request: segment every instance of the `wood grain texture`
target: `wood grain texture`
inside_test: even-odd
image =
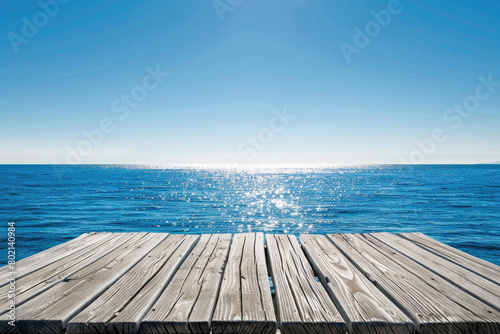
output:
[[[401,233],[400,236],[411,241],[421,247],[433,253],[457,264],[495,283],[500,285],[500,267],[494,264],[461,251],[429,237],[421,233]]]
[[[69,321],[67,330],[68,334],[79,333],[137,333],[140,321],[146,312],[148,306],[152,305],[155,296],[148,292],[156,288],[158,296],[165,287],[177,267],[187,255],[198,238],[198,236],[170,235],[157,246],[146,256],[110,287],[91,304],[74,318]],[[138,302],[133,300],[144,298],[144,294],[147,299],[147,303],[141,303],[142,307],[136,307]],[[115,318],[125,311],[126,317]],[[131,308],[136,312],[130,313]]]
[[[316,235],[301,235],[300,239],[303,247],[312,265],[335,304],[348,323],[348,331],[358,333],[412,333],[414,329],[413,322],[395,305],[347,259],[332,243],[326,236]]]
[[[64,280],[58,283],[51,288],[26,302],[17,308],[18,316],[16,326],[21,330],[28,333],[46,333],[39,329],[43,326],[57,328],[61,331],[65,329],[67,321],[91,303],[110,286],[139,261],[167,236],[167,234],[156,234],[138,233],[132,235],[131,239],[103,257]],[[8,317],[4,314],[0,319],[0,331],[7,327]],[[54,333],[54,331],[48,331],[47,333]]]
[[[499,325],[498,312],[492,308],[476,299],[437,275],[402,255],[383,243],[375,244],[369,241],[365,236],[357,234],[333,234],[328,236],[337,246],[360,270],[367,277],[414,321],[419,333],[498,333]]]
[[[132,323],[128,327],[131,332],[136,332],[139,328],[140,322],[158,299],[169,283],[172,279],[174,275],[190,253],[200,237],[199,235],[186,235],[184,241],[174,253],[172,260],[169,260],[165,266],[160,271],[141,291],[111,322],[112,325],[119,324],[123,324]]]
[[[276,320],[269,282],[264,247],[264,235],[260,233],[248,233],[246,234],[236,234],[233,238],[216,309],[213,317],[212,328],[212,333],[238,333],[245,334],[276,333]]]
[[[65,279],[72,274],[92,263],[132,237],[132,234],[108,234],[104,238],[90,244],[82,243],[87,245],[77,251],[29,274],[17,279],[16,280],[16,303],[18,306],[35,297]],[[8,302],[8,295],[0,295],[0,305]],[[0,309],[0,314],[6,313],[6,310]]]
[[[337,234],[325,236],[301,235],[303,248],[292,235],[267,235],[267,261],[262,234],[235,234],[231,244],[231,235],[177,235],[138,233],[90,233],[21,261],[23,272],[16,280],[16,328],[9,326],[6,308],[0,310],[0,333],[133,333],[187,333],[274,333],[277,323],[282,327],[275,332],[286,334],[345,333],[349,322],[350,333],[395,333],[412,331],[411,325],[405,315],[413,321],[419,333],[465,333],[500,334],[500,301],[499,267],[471,256],[420,234],[405,234],[398,236],[386,233],[362,234]],[[269,287],[268,270],[273,276],[278,316],[274,312]],[[0,302],[6,305],[9,301],[5,295],[0,295]]]
[[[293,333],[346,333],[346,324],[339,312],[321,283],[316,281],[313,271],[296,238],[288,235],[274,235],[266,234],[266,240],[276,297],[276,301],[278,312],[278,321],[282,334]]]
[[[381,241],[415,261],[461,288],[500,312],[500,287],[496,284],[472,272],[453,262],[447,260],[418,246],[412,242],[399,236],[388,233],[374,233],[367,236],[370,238],[375,238]]]
[[[209,333],[212,317],[214,312],[231,241],[231,234],[224,234],[220,235],[203,235],[177,272],[170,283],[144,318],[140,325],[140,333]]]
[[[54,262],[66,257],[79,250],[112,234],[110,233],[97,233],[93,232],[88,234],[86,233],[81,235],[76,238],[64,243],[48,249],[16,262],[16,266],[15,270],[17,273],[16,277],[19,279]],[[10,270],[9,266],[0,267],[0,277],[5,277]],[[7,282],[0,282],[0,287],[7,285]]]

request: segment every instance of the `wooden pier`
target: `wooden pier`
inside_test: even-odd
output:
[[[16,264],[15,298],[8,298],[10,268],[0,268],[2,293],[0,297],[0,332],[5,333],[203,333],[309,333],[500,333],[500,267],[462,252],[419,233],[399,234],[382,233],[356,234],[300,235],[300,241],[293,235],[277,235],[257,233],[235,234],[187,235],[156,233],[90,233],[22,260]],[[8,323],[12,320],[9,307],[15,300],[15,327]]]

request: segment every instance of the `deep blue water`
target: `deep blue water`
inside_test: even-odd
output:
[[[14,166],[0,165],[0,221],[5,233],[0,232],[5,249],[8,222],[15,222],[17,239],[16,248],[18,260],[87,232],[96,231],[128,232],[139,231],[181,233],[205,233],[259,231],[273,233],[318,233],[387,231],[392,232],[421,232],[457,248],[500,265],[500,165],[369,166],[323,169],[272,169],[252,171],[235,171],[219,169],[159,169],[131,166],[59,166],[20,165]],[[6,264],[7,249],[0,262]]]

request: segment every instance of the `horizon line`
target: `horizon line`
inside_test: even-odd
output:
[[[166,169],[192,168],[201,169],[205,168],[208,169],[270,169],[268,168],[299,169],[326,168],[353,167],[358,166],[422,166],[445,165],[453,166],[454,165],[500,165],[500,161],[496,161],[494,162],[460,163],[437,163],[415,164],[393,163],[382,163],[338,164],[324,164],[320,163],[316,164],[279,163],[259,164],[224,164],[202,163],[176,164],[162,164],[140,163],[94,163],[72,164],[59,164],[54,163],[50,164],[46,163],[0,163],[0,166],[66,166],[70,167],[83,166],[132,166],[153,168]]]

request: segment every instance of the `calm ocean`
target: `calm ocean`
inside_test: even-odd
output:
[[[140,231],[182,233],[206,233],[260,231],[270,233],[319,233],[388,231],[393,232],[421,232],[452,246],[500,265],[500,165],[369,166],[321,169],[274,169],[251,171],[235,171],[219,169],[160,169],[132,166],[106,166],[92,165],[54,168],[53,166],[27,165],[0,165],[0,220],[4,227],[2,239],[7,250],[7,222],[15,222],[17,259],[23,258],[87,232],[95,231],[130,232]],[[5,256],[1,257],[2,265],[6,263],[7,253],[5,249]]]

